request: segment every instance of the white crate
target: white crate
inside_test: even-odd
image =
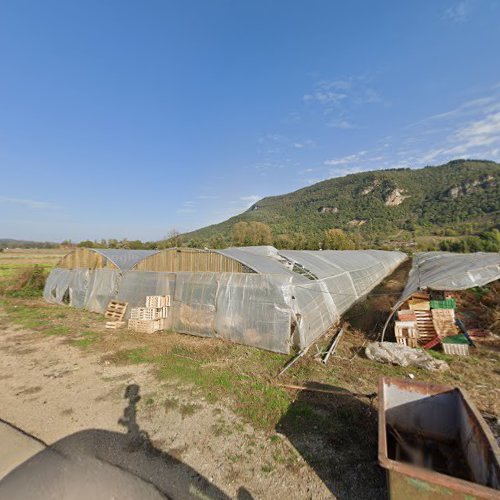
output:
[[[170,295],[166,295],[164,296],[158,295],[160,296],[147,296],[146,299],[146,307],[150,308],[154,308],[169,307],[171,304]]]
[[[442,343],[444,353],[446,354],[453,355],[468,356],[469,354],[469,345],[465,344],[456,344],[446,343]]]
[[[129,328],[137,332],[142,333],[153,333],[157,331],[164,330],[166,329],[166,319],[153,320],[135,319],[129,319]]]
[[[131,309],[130,319],[148,320],[152,320],[163,319],[168,317],[168,308],[166,307],[155,308],[149,307],[137,307]]]

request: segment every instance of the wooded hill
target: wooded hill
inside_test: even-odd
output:
[[[214,247],[232,243],[233,226],[239,222],[258,222],[266,224],[271,229],[274,243],[278,246],[299,246],[317,248],[326,230],[340,228],[353,238],[375,246],[412,244],[415,240],[429,236],[456,237],[500,227],[500,164],[490,161],[468,160],[455,160],[444,165],[413,169],[382,170],[352,174],[344,177],[329,179],[288,194],[264,198],[242,213],[223,222],[182,235],[182,240],[194,246],[205,245]],[[312,243],[295,245],[297,239]]]

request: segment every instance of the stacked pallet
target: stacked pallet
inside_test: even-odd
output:
[[[167,327],[168,309],[170,306],[170,296],[146,296],[146,307],[132,307],[129,322],[129,328],[137,332],[144,333],[153,333],[157,331],[165,330]]]
[[[398,311],[398,319],[401,321],[412,321],[416,322],[416,316],[414,311],[410,310],[405,310],[403,309]]]
[[[398,321],[395,322],[394,332],[397,343],[411,347],[417,347],[418,343],[418,335],[415,312],[411,310],[403,310],[398,311]]]
[[[419,339],[416,323],[415,321],[395,321],[395,336],[397,343],[411,347],[417,347]]]
[[[431,309],[433,325],[437,334],[441,337],[445,337],[455,335],[458,333],[458,330],[455,323],[455,313],[454,309]]]
[[[419,338],[420,344],[425,344],[434,338],[437,334],[433,323],[432,312],[429,310],[415,310],[416,319],[417,327]]]

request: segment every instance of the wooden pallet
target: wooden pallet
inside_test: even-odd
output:
[[[126,311],[128,304],[127,302],[122,302],[111,300],[108,304],[107,308],[105,314],[104,312],[105,317],[109,318],[115,321],[122,321]]]
[[[432,319],[432,315],[431,311],[423,310],[415,310],[417,329],[419,337],[419,343],[425,344],[431,340],[437,335]]]
[[[414,311],[412,310],[408,310],[402,309],[398,311],[398,320],[405,322],[410,321],[416,321],[416,316]]]
[[[419,338],[417,328],[416,321],[396,321],[395,324],[394,329],[396,341],[401,344],[406,345],[410,347],[417,347]]]
[[[441,342],[441,340],[439,336],[436,336],[424,345],[423,346],[424,349],[430,349],[440,344]]]
[[[108,329],[119,329],[124,328],[127,326],[127,322],[125,321],[108,321],[107,323],[106,321],[105,328]]]

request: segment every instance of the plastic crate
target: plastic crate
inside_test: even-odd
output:
[[[430,301],[428,300],[417,298],[413,298],[408,301],[409,309],[415,311],[425,311],[430,310]]]
[[[431,309],[455,309],[456,307],[456,299],[452,298],[448,298],[450,299],[440,300],[432,300],[430,301],[430,305]]]

